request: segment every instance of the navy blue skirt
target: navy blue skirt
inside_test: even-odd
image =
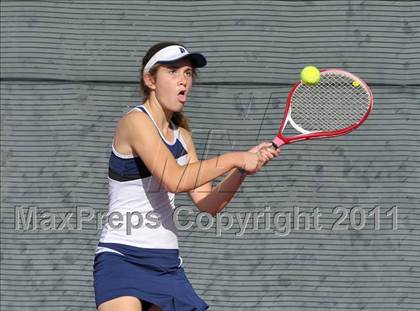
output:
[[[181,264],[178,250],[174,249],[155,249],[139,248],[122,244],[110,243],[99,243],[99,247],[104,247],[117,251],[115,252],[106,251],[96,254],[94,264],[94,278],[95,298],[97,307],[104,302],[122,296],[133,296],[139,298],[142,302],[143,311],[152,305],[157,305],[164,311],[192,311],[207,310],[208,306],[195,292],[187,278]]]

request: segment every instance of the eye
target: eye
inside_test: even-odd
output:
[[[193,74],[192,70],[187,70],[185,73],[186,77],[192,77],[193,75]]]
[[[176,68],[169,68],[168,70],[171,75],[175,74],[177,70]]]

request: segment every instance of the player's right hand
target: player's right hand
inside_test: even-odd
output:
[[[262,155],[260,153],[246,152],[241,152],[241,157],[238,168],[244,170],[247,174],[251,175],[259,171],[262,167],[265,162]]]

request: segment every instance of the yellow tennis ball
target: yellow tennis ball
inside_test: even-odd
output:
[[[356,80],[352,82],[352,85],[355,87],[359,87],[361,84],[361,82],[357,80]]]
[[[320,72],[317,67],[313,66],[305,66],[301,72],[301,78],[302,82],[309,85],[313,85],[317,84],[320,80]]]

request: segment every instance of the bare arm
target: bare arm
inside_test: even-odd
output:
[[[247,174],[237,168],[233,168],[229,173],[216,187],[212,187],[210,182],[188,192],[192,200],[199,209],[214,215],[221,211],[229,203],[236,193],[244,180]],[[269,160],[278,155],[279,151],[273,151],[272,149],[268,149],[271,145],[271,143],[263,143],[249,151],[257,153],[260,149],[267,148],[262,156],[264,161],[263,165],[269,161]],[[188,146],[188,151],[190,158],[190,164],[198,161],[194,144],[190,134],[184,130],[181,132]]]
[[[149,118],[144,113],[138,112],[133,112],[125,116],[119,124],[117,129],[132,148],[135,153],[140,156],[142,160],[153,176],[166,187],[168,191],[176,193],[188,191],[201,186],[235,168],[240,167],[251,173],[259,169],[260,163],[258,156],[249,152],[231,152],[208,160],[191,163],[185,166],[180,166],[166,146],[162,141],[157,130]]]
[[[202,191],[198,190],[199,191],[194,190],[190,191],[190,196],[200,210],[207,212],[214,216],[215,215],[225,208],[225,207],[233,198],[240,187],[245,178],[246,174],[237,169],[233,169],[217,186],[212,188],[209,192],[206,193]]]

